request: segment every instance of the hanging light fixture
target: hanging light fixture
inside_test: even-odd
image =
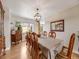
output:
[[[34,20],[36,21],[40,21],[41,18],[38,7],[36,10],[36,15],[35,13]]]

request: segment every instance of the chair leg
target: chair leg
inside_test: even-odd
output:
[[[6,55],[5,50],[5,49],[4,47],[3,54],[4,55]]]
[[[43,54],[40,54],[41,59],[44,59],[42,58],[47,59],[47,57],[42,53]]]

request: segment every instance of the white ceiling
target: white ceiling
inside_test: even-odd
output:
[[[53,17],[53,15],[68,8],[72,7],[78,4],[79,2],[79,0],[6,0],[8,6],[12,13],[19,16],[24,17],[32,18],[33,19],[35,12],[36,8],[39,8],[40,9],[40,13],[42,17],[42,19],[49,19],[49,17]]]

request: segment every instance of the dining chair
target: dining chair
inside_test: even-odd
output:
[[[42,35],[47,37],[47,31],[44,31],[43,33],[44,34]]]
[[[34,37],[32,33],[31,32],[29,36],[30,37],[29,40],[29,50],[31,56],[32,54],[33,45]]]
[[[73,33],[70,38],[69,46],[68,47],[64,46],[62,48],[61,52],[56,55],[55,59],[71,59],[71,57],[73,49],[75,38],[75,34]]]
[[[38,41],[38,37],[37,34],[33,33],[36,35],[34,35],[34,39],[32,49],[32,59],[39,59],[43,57],[46,59],[47,59],[44,54],[43,54],[41,49],[40,49]]]
[[[49,37],[51,37],[55,39],[56,37],[56,33],[52,31],[50,32],[49,33]]]
[[[31,36],[32,38],[32,33],[28,32],[27,31],[26,40],[26,44],[28,48],[28,50],[31,56],[31,52],[32,42]]]
[[[26,44],[30,45],[30,43],[31,33],[29,32],[27,32],[26,39]]]
[[[26,35],[25,40],[26,38],[26,45],[28,45],[29,41],[29,32],[27,32]]]

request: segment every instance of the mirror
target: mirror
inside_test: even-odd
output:
[[[50,30],[53,31],[59,31],[63,32],[64,30],[64,20],[57,20],[59,21],[54,21],[50,23]]]

